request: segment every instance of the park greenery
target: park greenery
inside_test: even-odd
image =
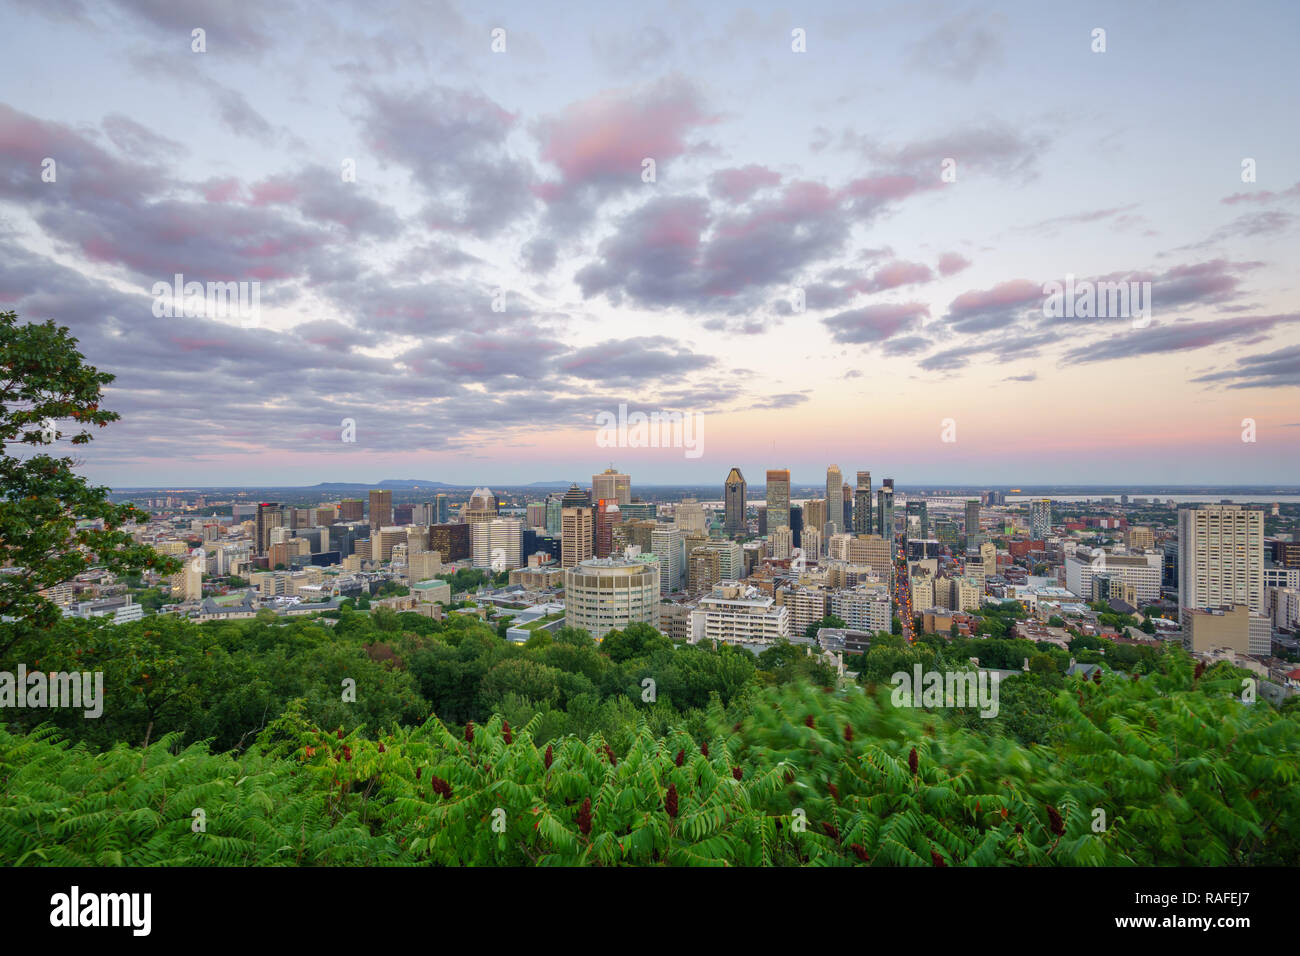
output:
[[[1300,729],[1296,707],[1242,699],[1243,670],[1196,663],[1178,647],[1131,645],[1080,635],[1067,648],[1008,636],[1023,611],[1013,602],[980,610],[974,638],[922,634],[909,644],[898,621],[840,669],[805,643],[777,643],[757,654],[730,645],[676,643],[646,623],[610,631],[599,643],[577,628],[535,629],[523,645],[505,640],[503,623],[452,612],[440,620],[348,598],[334,611],[290,619],[263,608],[254,618],[200,623],[163,613],[125,624],[65,617],[40,591],[88,567],[106,567],[131,580],[141,569],[174,570],[173,563],[134,541],[126,529],[138,514],[76,476],[71,459],[50,457],[47,418],[106,424],[117,416],[98,407],[107,376],[84,364],[65,328],[27,325],[0,313],[0,438],[5,442],[0,494],[0,558],[20,569],[0,589],[0,670],[102,674],[102,716],[88,719],[82,709],[6,707],[0,712],[0,858],[14,865],[879,865],[1279,865],[1300,862]],[[997,716],[982,718],[978,708],[896,705],[891,676],[917,667],[942,673],[1004,670]],[[481,572],[447,574],[457,595],[491,583]],[[1087,676],[1070,672],[1070,662],[1099,665]]]

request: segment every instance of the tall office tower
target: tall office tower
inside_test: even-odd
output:
[[[545,529],[549,535],[559,535],[561,531],[562,496],[556,493],[548,496],[545,503],[546,511]]]
[[[370,490],[369,495],[369,524],[372,529],[392,525],[393,515],[392,490]]]
[[[271,530],[282,525],[282,514],[279,503],[259,503],[255,516],[255,538],[257,554],[262,555],[269,553],[271,541]]]
[[[780,527],[789,527],[790,519],[790,473],[788,469],[768,469],[766,476],[766,487],[765,492],[767,512],[767,523],[768,535]]]
[[[478,488],[472,494],[466,507],[464,521],[468,524],[491,521],[499,515],[498,501],[496,495],[487,488]]]
[[[365,502],[360,499],[342,499],[339,504],[339,520],[343,522],[355,522],[363,520],[365,506]]]
[[[400,543],[405,544],[407,540],[406,528],[396,526],[387,526],[382,528],[373,530],[371,536],[371,558],[376,561],[387,562],[392,560],[394,546]]]
[[[980,533],[980,501],[975,499],[965,501],[964,510],[964,533],[966,537],[967,547],[977,546],[977,539]]]
[[[333,523],[337,517],[337,509],[331,505],[326,505],[314,509],[314,524],[317,526],[327,526]]]
[[[929,534],[927,503],[922,499],[907,501],[906,514],[909,518],[905,533],[908,538],[912,539],[910,516],[914,515],[918,516],[918,532],[916,536],[917,540],[928,540]]]
[[[445,523],[431,526],[429,530],[429,550],[439,552],[442,561],[449,564],[459,560],[468,559],[471,555],[470,527],[462,523]]]
[[[815,529],[820,530],[824,528],[828,519],[827,502],[823,499],[809,499],[802,505],[803,515],[803,524],[805,531]],[[823,540],[829,540],[829,536],[823,535]]]
[[[620,524],[622,518],[618,504],[614,500],[600,499],[595,510],[595,557],[609,557],[613,551],[613,535],[615,527]]]
[[[426,527],[436,522],[435,505],[431,502],[426,502],[412,505],[411,520],[410,524]]]
[[[398,526],[406,526],[414,523],[413,515],[415,506],[412,504],[400,504],[393,507],[393,523]]]
[[[1263,542],[1264,528],[1264,511],[1246,509],[1239,505],[1203,505],[1196,508],[1181,509],[1178,513],[1178,546],[1179,602],[1180,610],[1213,608],[1217,609],[1229,605],[1245,605],[1254,613],[1262,613],[1264,608]]]
[[[854,502],[853,519],[853,531],[860,534],[867,533],[872,533],[873,528],[871,475],[869,471],[858,471],[857,476],[857,486],[853,493]]]
[[[526,506],[526,524],[530,528],[546,530],[546,502],[529,502]]]
[[[616,471],[611,464],[602,474],[592,476],[592,498],[597,501],[602,499],[609,500],[621,506],[631,502],[630,476]]]
[[[474,567],[498,572],[518,568],[522,565],[523,522],[516,519],[494,518],[489,520],[469,523],[471,534],[471,561]]]
[[[760,537],[767,535],[767,509],[765,505],[756,506],[758,529],[758,533]]]
[[[843,489],[842,474],[838,466],[834,464],[828,467],[826,474],[826,504],[825,527],[821,525],[811,525],[811,527],[823,528],[825,538],[829,539],[831,535],[843,530]]]
[[[802,537],[804,529],[804,514],[802,506],[796,505],[790,506],[790,519],[791,523],[790,528],[792,535],[794,546],[802,546]]]
[[[311,519],[312,515],[310,510],[306,508],[291,507],[289,519],[287,526],[293,529],[307,528],[311,526]]]
[[[660,528],[651,532],[651,551],[658,559],[661,573],[660,578],[662,593],[670,593],[683,589],[686,566],[686,532],[676,528]]]
[[[1031,505],[1031,535],[1034,540],[1045,540],[1051,531],[1052,522],[1051,517],[1051,499],[1046,498],[1032,500]]]
[[[885,478],[877,495],[877,501],[876,532],[887,540],[892,541],[894,534],[893,509],[894,483],[892,478]]]
[[[726,477],[724,484],[724,528],[727,534],[735,534],[745,529],[745,520],[747,484],[739,468],[734,466]]]
[[[434,501],[434,519],[432,523],[441,524],[447,524],[450,520],[450,508],[448,496],[444,493],[435,494]]]
[[[854,516],[853,507],[854,506],[853,495],[854,490],[847,482],[842,485],[841,493],[843,505],[843,522],[840,527],[839,531],[848,531],[852,529]]]
[[[595,532],[593,509],[587,505],[576,505],[563,507],[561,536],[562,548],[562,567],[576,567],[578,563],[593,557]]]

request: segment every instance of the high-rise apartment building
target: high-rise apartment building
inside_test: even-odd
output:
[[[768,469],[766,476],[766,486],[765,491],[767,514],[767,531],[769,535],[777,529],[790,526],[790,473],[788,469]]]
[[[1052,526],[1051,505],[1051,499],[1046,498],[1032,500],[1031,505],[1031,512],[1030,521],[1032,538],[1036,540],[1044,540],[1050,535]]]
[[[392,490],[376,490],[369,491],[369,523],[372,530],[393,524],[393,511]]]
[[[824,536],[827,540],[832,535],[843,530],[843,487],[842,474],[838,466],[834,464],[828,467],[826,474],[826,509],[825,521],[823,525],[810,524],[810,527],[817,527],[822,528]]]
[[[724,484],[724,528],[727,534],[735,534],[745,529],[745,522],[747,483],[738,467],[733,467],[726,477]]]
[[[1264,534],[1264,512],[1236,505],[1206,505],[1180,510],[1178,514],[1179,609],[1219,608],[1244,604],[1252,613],[1261,614],[1264,608],[1263,538]]]
[[[630,476],[616,471],[612,465],[602,473],[592,477],[592,499],[598,501],[602,499],[611,501],[621,506],[631,503]]]
[[[857,476],[857,485],[853,495],[854,502],[853,515],[853,531],[860,534],[869,534],[873,532],[872,490],[871,473],[867,471],[858,471]]]

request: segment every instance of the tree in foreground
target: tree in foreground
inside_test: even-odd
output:
[[[17,623],[0,634],[0,654],[9,651],[25,634],[50,625],[60,617],[59,607],[39,593],[97,565],[119,574],[148,567],[167,574],[179,570],[179,563],[135,542],[124,528],[146,516],[129,504],[116,505],[108,499],[109,488],[93,486],[73,470],[77,463],[72,457],[51,454],[61,439],[78,446],[92,441],[91,427],[103,428],[121,416],[101,407],[102,391],[115,377],[86,363],[68,329],[52,322],[19,324],[17,314],[0,311],[0,565],[14,570],[0,576],[0,617]]]

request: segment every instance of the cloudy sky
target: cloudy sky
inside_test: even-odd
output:
[[[92,364],[117,375],[106,404],[123,415],[84,453],[86,473],[109,485],[215,485],[421,478],[468,484],[582,478],[612,462],[641,482],[720,481],[735,464],[757,485],[767,467],[791,467],[796,481],[816,481],[830,462],[908,483],[1294,482],[1300,473],[1300,122],[1300,7],[1291,3],[1126,3],[1085,5],[924,3],[689,4],[371,2],[367,4],[37,0],[3,3],[5,69],[0,84],[0,308],[70,326]],[[619,408],[699,415],[702,450],[599,447],[595,416]],[[1151,283],[1151,317],[1047,317],[1043,285],[1065,280]],[[258,283],[260,309],[235,315],[155,316],[155,284],[183,281]]]

